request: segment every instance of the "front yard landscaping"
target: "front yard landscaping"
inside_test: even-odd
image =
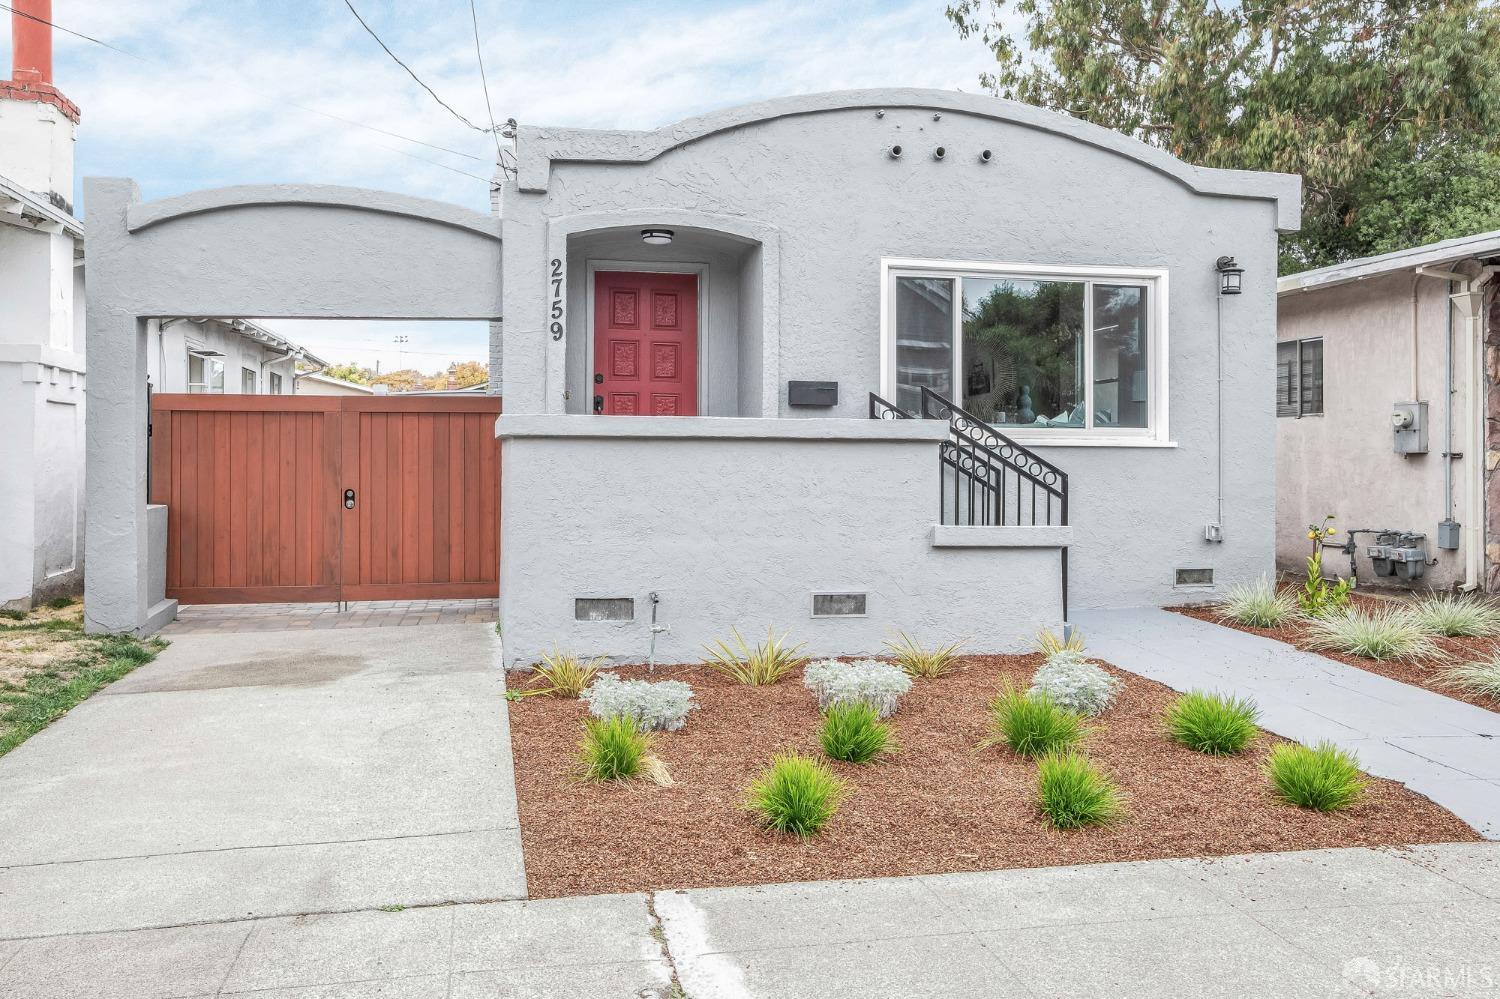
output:
[[[1464,822],[1397,783],[1354,775],[1328,746],[1270,761],[1286,741],[1246,724],[1246,702],[1203,698],[1172,715],[1179,695],[1156,682],[1092,661],[1079,648],[1053,648],[1050,655],[959,655],[935,676],[912,675],[909,687],[866,662],[846,671],[800,662],[791,671],[766,663],[735,673],[721,663],[611,668],[622,680],[677,681],[690,685],[695,707],[684,715],[679,687],[592,699],[628,703],[642,744],[627,748],[617,733],[587,739],[591,767],[603,746],[638,776],[615,780],[589,779],[580,752],[591,702],[550,692],[543,676],[514,675],[509,708],[528,888],[533,897],[900,875],[1334,847],[1477,840]]]
[[[1500,711],[1500,611],[1481,597],[1444,596],[1415,599],[1370,596],[1354,590],[1343,605],[1313,616],[1298,611],[1294,596],[1298,588],[1284,584],[1277,589],[1288,614],[1245,613],[1232,596],[1226,603],[1168,608],[1186,615],[1276,640],[1313,653],[1493,711]],[[1456,630],[1478,633],[1444,634]]]
[[[0,757],[6,754],[98,690],[154,658],[166,642],[155,638],[145,642],[123,635],[87,635],[83,632],[81,604],[63,599],[28,613],[9,611],[0,617]]]

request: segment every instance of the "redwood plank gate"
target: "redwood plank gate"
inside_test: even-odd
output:
[[[157,394],[151,400],[151,502],[168,505],[167,595],[185,603],[258,602],[495,597],[498,593],[499,463],[493,424],[502,402],[495,396],[360,397]]]

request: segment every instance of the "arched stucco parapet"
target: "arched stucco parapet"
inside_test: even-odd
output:
[[[497,240],[501,240],[501,224],[497,217],[445,202],[378,190],[332,185],[245,185],[203,190],[150,202],[131,204],[127,213],[127,230],[133,233],[176,219],[230,209],[276,206],[332,207],[412,218],[461,229]]]
[[[646,163],[669,151],[722,132],[787,117],[850,109],[918,108],[967,114],[1052,133],[1122,156],[1169,177],[1198,194],[1271,200],[1275,203],[1278,230],[1295,231],[1300,225],[1300,178],[1295,175],[1195,167],[1138,140],[1070,116],[1003,99],[939,90],[897,88],[841,91],[781,98],[719,110],[650,131],[522,127],[519,133],[519,189],[540,193],[548,190],[552,162]]]
[[[547,221],[548,260],[566,261],[569,237],[602,231],[662,226],[676,230],[697,230],[759,249],[759,324],[761,377],[760,398],[756,401],[755,414],[768,417],[775,416],[779,405],[780,334],[780,274],[781,234],[778,226],[745,216],[719,214],[688,209],[643,207],[637,209],[578,213],[550,217]],[[562,391],[566,384],[566,342],[547,340],[546,381],[549,412],[563,413]],[[566,290],[560,285],[553,293],[565,300]]]

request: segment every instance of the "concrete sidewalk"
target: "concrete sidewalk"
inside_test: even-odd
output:
[[[1090,654],[1179,690],[1202,688],[1251,696],[1261,708],[1263,728],[1308,745],[1327,739],[1356,754],[1367,772],[1401,782],[1458,815],[1486,837],[1500,840],[1500,714],[1297,649],[1290,645],[1157,608],[1077,612],[1073,623],[1082,630]]]
[[[1500,844],[1478,843],[1383,851],[1355,849],[904,878],[497,903],[231,921],[171,928],[0,941],[0,995],[38,999],[250,996],[266,999],[477,999],[481,997],[690,997],[694,999],[862,997],[1215,997],[1500,996]]]
[[[0,939],[137,929],[277,915],[525,897],[499,642],[489,624],[315,632],[178,636],[158,659],[104,690],[0,761]],[[0,996],[31,995],[0,987]]]

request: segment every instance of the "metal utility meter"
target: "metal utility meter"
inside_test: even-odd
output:
[[[1398,402],[1394,406],[1390,416],[1394,433],[1394,451],[1403,455],[1428,453],[1428,426],[1427,411],[1428,407],[1426,402]]]
[[[1424,534],[1412,532],[1384,531],[1375,535],[1374,544],[1368,546],[1366,552],[1371,561],[1376,576],[1395,576],[1406,581],[1422,577],[1427,559]]]

